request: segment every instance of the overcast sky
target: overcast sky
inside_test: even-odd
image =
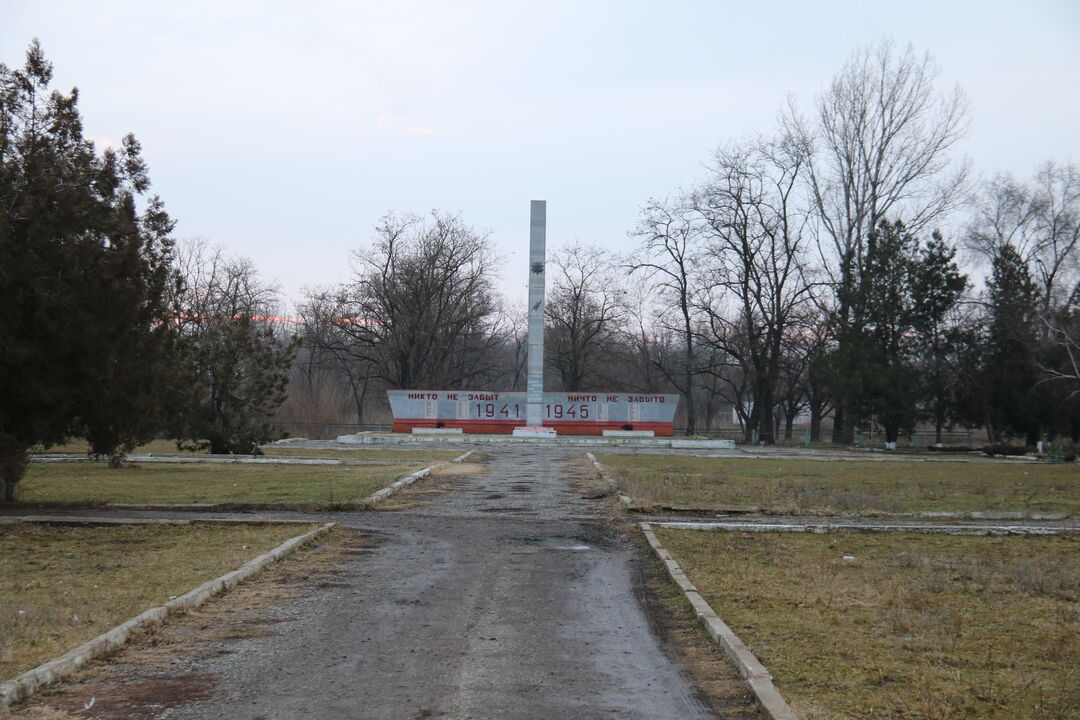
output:
[[[1045,160],[1080,163],[1080,4],[1077,0],[850,2],[563,1],[309,0],[302,2],[0,0],[0,62],[20,66],[27,43],[37,36],[56,67],[55,86],[79,88],[86,135],[114,145],[129,130],[141,140],[154,185],[178,223],[178,237],[200,237],[255,259],[262,273],[295,300],[309,287],[347,280],[350,250],[368,243],[377,220],[388,211],[424,213],[434,208],[460,213],[468,224],[490,230],[504,258],[505,289],[516,299],[525,293],[529,199],[548,200],[548,248],[578,240],[611,248],[626,248],[640,208],[650,197],[666,196],[701,177],[710,150],[720,143],[773,129],[777,112],[789,94],[808,107],[856,47],[889,38],[933,53],[942,69],[940,88],[962,87],[971,100],[972,128],[961,149],[981,175],[1010,172],[1026,179]]]

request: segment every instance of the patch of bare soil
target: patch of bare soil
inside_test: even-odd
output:
[[[435,467],[428,476],[431,477],[442,477],[467,476],[483,474],[487,469],[485,465],[474,462],[462,462],[460,463],[446,463]]]
[[[570,488],[582,498],[592,500],[600,500],[611,498],[610,506],[613,520],[621,517],[621,511],[614,500],[615,488],[608,482],[584,455],[565,462],[563,468],[563,478]]]
[[[91,680],[80,682],[69,690],[62,690],[56,695],[27,710],[25,717],[38,719],[85,718],[100,718],[110,720],[152,720],[164,709],[184,703],[200,700],[209,696],[212,686],[208,676],[192,673],[178,675],[154,674],[116,683],[106,678],[96,682]]]
[[[464,462],[462,463],[446,463],[433,469],[429,475],[399,490],[377,506],[378,510],[406,510],[424,506],[436,501],[444,495],[471,481],[475,477],[484,474],[487,470],[486,466],[478,462]]]
[[[639,540],[642,554],[647,554],[640,567],[640,579],[637,590],[653,630],[661,640],[665,648],[694,682],[707,706],[720,717],[736,720],[765,720],[766,716],[743,680],[721,649],[710,638],[698,622],[695,614],[679,590],[670,580],[647,546]]]
[[[210,676],[184,670],[202,659],[230,653],[230,641],[269,635],[278,621],[265,615],[268,607],[307,588],[333,582],[343,562],[351,556],[368,553],[374,542],[362,532],[338,528],[322,545],[301,551],[199,609],[174,618],[159,627],[151,629],[108,658],[91,666],[11,710],[7,717],[22,720],[70,720],[74,718],[100,718],[106,720],[153,720],[165,709],[205,699],[211,695],[215,684]]]

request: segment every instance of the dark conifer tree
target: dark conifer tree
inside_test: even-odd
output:
[[[113,455],[117,448],[146,436],[146,420],[156,384],[128,374],[154,366],[163,343],[148,338],[164,336],[164,287],[169,281],[171,244],[167,237],[172,224],[155,198],[140,216],[135,199],[148,192],[149,182],[136,140],[128,135],[121,150],[99,152],[83,136],[76,89],[67,94],[49,90],[53,70],[36,40],[30,44],[22,70],[0,64],[0,382],[0,483],[4,501],[12,501],[31,446],[55,443],[74,432],[92,433],[96,452]]]
[[[916,333],[915,344],[919,359],[922,393],[926,405],[924,416],[933,421],[935,426],[935,441],[940,444],[943,425],[957,417],[956,400],[957,385],[954,375],[955,366],[950,363],[953,348],[950,342],[950,328],[946,319],[958,302],[967,285],[967,276],[961,273],[955,261],[955,250],[945,242],[940,232],[934,232],[931,239],[921,248],[919,259],[912,272],[913,328]]]
[[[1038,440],[1040,430],[1039,411],[1035,394],[1038,377],[1037,356],[1039,291],[1026,264],[1012,246],[1004,245],[993,260],[992,275],[988,283],[988,324],[984,343],[983,372],[987,412],[987,425],[993,440],[1000,441],[1009,436],[1022,436],[1030,445]]]
[[[915,320],[914,277],[917,272],[917,241],[899,220],[893,223],[883,220],[869,237],[864,270],[860,278],[861,302],[865,312],[864,341],[855,347],[862,350],[858,357],[865,395],[859,398],[864,413],[876,416],[884,427],[886,442],[895,443],[901,430],[914,425],[918,392],[918,373],[911,356],[912,330]]]

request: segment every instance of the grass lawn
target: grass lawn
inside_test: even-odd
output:
[[[195,452],[178,450],[174,440],[156,439],[138,447],[131,452],[142,453],[185,454],[205,454],[205,451]],[[57,453],[88,454],[90,450],[89,444],[81,438],[71,438],[66,443],[44,447],[39,446],[33,449],[34,452]]]
[[[101,463],[32,463],[17,488],[17,500],[28,503],[144,503],[155,504],[218,503],[288,507],[332,507],[357,502],[402,476],[423,468],[423,463],[386,463],[358,465],[253,465],[202,463],[196,464],[145,464],[112,469]]]
[[[57,656],[149,608],[157,606],[235,568],[289,538],[314,529],[315,525],[229,525],[209,524],[185,526],[55,526],[26,524],[0,527],[0,680],[5,680]]]
[[[298,448],[286,446],[264,445],[261,449],[266,457],[312,457],[366,460],[435,461],[449,460],[461,455],[462,451],[415,449],[403,449],[366,447],[325,449],[309,448]],[[175,440],[157,439],[134,449],[132,453],[161,454],[205,455],[206,451],[193,452],[177,450]],[[88,454],[90,449],[86,441],[79,439],[72,439],[66,443],[37,450],[50,453]]]
[[[607,454],[598,456],[621,487],[639,505],[707,509],[728,506],[751,506],[783,512],[815,511],[836,512],[991,511],[1063,512],[1080,515],[1080,466],[1073,464],[998,462],[827,461],[753,458],[709,458],[671,455],[625,455]]]
[[[863,718],[917,719],[986,718],[1000,720],[1080,718],[1080,539],[1073,537],[989,537],[864,533],[817,535],[657,530],[657,535],[719,615],[746,642],[774,676],[779,690],[808,720]]]

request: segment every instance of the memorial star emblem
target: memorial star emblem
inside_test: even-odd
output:
[[[531,272],[535,274],[542,274],[544,271],[544,263],[540,262],[535,262],[531,264]]]

